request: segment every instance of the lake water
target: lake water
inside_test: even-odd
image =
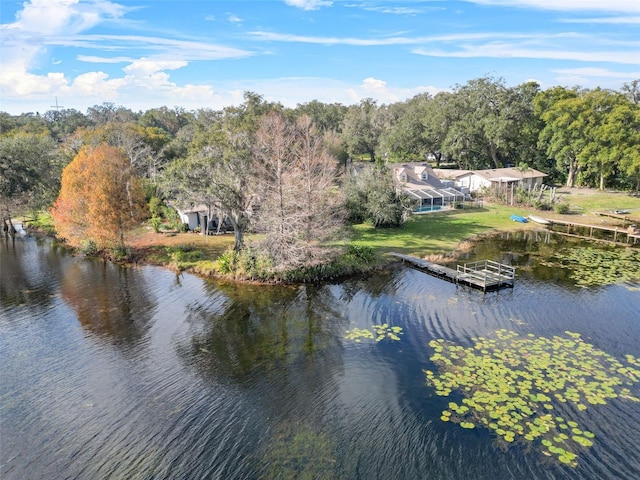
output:
[[[205,280],[153,267],[122,268],[108,263],[71,256],[48,241],[22,237],[0,241],[0,393],[1,409],[0,478],[5,479],[244,479],[277,478],[401,479],[640,479],[640,404],[619,397],[581,411],[566,409],[562,413],[595,434],[592,447],[580,449],[577,467],[566,466],[543,454],[541,449],[517,441],[508,446],[485,428],[465,429],[439,418],[452,397],[440,397],[426,381],[424,369],[436,370],[429,341],[442,338],[468,348],[476,337],[491,337],[500,329],[546,337],[575,332],[596,348],[623,360],[627,353],[640,358],[640,282],[628,281],[621,285],[578,287],[568,271],[540,265],[539,253],[557,248],[543,232],[485,242],[474,255],[519,265],[515,288],[487,294],[446,282],[400,265],[367,278],[327,285],[291,287],[243,286]],[[345,339],[345,331],[385,323],[403,328],[400,340],[356,341]],[[633,395],[640,396],[638,383],[629,386]]]

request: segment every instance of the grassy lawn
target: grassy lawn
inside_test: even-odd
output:
[[[558,188],[556,194],[564,199],[572,208],[576,207],[585,214],[590,214],[596,211],[605,211],[617,209],[627,209],[636,216],[640,218],[640,197],[636,196],[634,197],[622,192],[600,192],[588,189],[576,189]]]
[[[616,221],[606,217],[597,216],[593,212],[600,211],[604,212],[616,209],[628,209],[640,225],[640,197],[634,197],[623,193],[603,192],[587,189],[559,189],[556,194],[571,206],[571,214],[561,215],[551,212],[541,212],[533,209],[486,203],[482,208],[437,212],[414,216],[400,229],[375,229],[370,225],[364,224],[354,226],[351,244],[372,247],[378,253],[383,255],[393,251],[421,257],[442,254],[456,250],[461,243],[479,235],[500,231],[541,228],[532,222],[524,224],[512,221],[509,217],[513,213],[522,216],[533,214],[547,218],[571,220],[582,223],[599,224]],[[195,233],[172,234],[157,234],[142,228],[131,239],[130,245],[135,248],[155,250],[161,247],[187,247],[202,252],[202,260],[215,260],[227,249],[233,245],[233,235],[229,234],[206,237]]]
[[[509,207],[500,205],[486,205],[482,208],[476,209],[445,211],[413,216],[401,229],[375,229],[371,226],[365,224],[355,226],[353,244],[373,246],[379,253],[396,252],[418,256],[423,256],[442,253],[456,249],[461,242],[475,236],[493,231],[529,228],[536,228],[529,224],[522,224],[508,219],[511,214],[526,216],[529,212],[525,209]]]
[[[615,209],[628,209],[633,217],[640,219],[640,197],[634,197],[623,193],[607,192],[585,189],[558,189],[557,195],[563,197],[563,201],[570,205],[572,214],[560,215],[553,212],[541,212],[531,208],[524,208],[493,204],[485,204],[484,208],[438,212],[414,216],[400,229],[375,229],[369,225],[358,225],[354,227],[353,243],[359,245],[369,245],[382,254],[394,251],[420,257],[441,254],[455,250],[464,241],[479,235],[497,231],[502,231],[540,228],[535,224],[530,222],[526,224],[510,221],[509,216],[515,214],[525,217],[531,213],[545,218],[571,220],[582,223],[599,224],[611,222],[615,225],[615,220],[595,215],[596,211],[606,212]]]

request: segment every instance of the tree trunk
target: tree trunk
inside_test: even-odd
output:
[[[244,230],[241,219],[241,215],[231,214],[227,217],[231,223],[233,227],[234,233],[234,251],[241,251],[244,247]]]
[[[8,231],[13,237],[17,232],[17,231],[12,222],[11,217],[8,217],[9,227]]]
[[[499,167],[496,144],[490,143],[488,148],[492,164],[495,169],[499,168]]]
[[[241,251],[244,247],[244,233],[242,229],[234,222],[234,251]]]
[[[570,188],[574,187],[578,171],[579,171],[579,166],[578,166],[576,161],[575,160],[571,160],[569,165],[569,169],[568,173],[566,186]]]

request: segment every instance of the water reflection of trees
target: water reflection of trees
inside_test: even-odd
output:
[[[216,285],[215,289],[221,291],[227,298],[221,312],[213,312],[198,308],[189,313],[187,320],[192,326],[194,332],[190,338],[190,345],[180,347],[181,355],[189,357],[190,362],[214,376],[223,375],[238,379],[254,371],[269,372],[308,358],[318,358],[318,354],[332,347],[338,346],[343,326],[340,304],[329,286],[306,286],[300,287],[282,286]]]
[[[395,273],[400,269],[396,266],[392,265],[387,268],[359,278],[347,279],[341,283],[341,294],[340,299],[345,302],[349,302],[354,298],[356,294],[363,293],[367,294],[373,298],[378,298],[384,294],[393,295],[396,291],[395,283],[396,277]]]
[[[109,337],[116,342],[135,343],[150,329],[149,321],[153,315],[155,304],[150,298],[143,271],[131,268],[124,268],[105,262],[87,260],[82,262],[76,262],[68,267],[64,273],[61,286],[62,297],[74,310],[81,325],[92,332]]]
[[[30,237],[19,237],[5,236],[0,241],[0,302],[4,305],[27,305],[31,308],[47,308],[50,300],[57,292],[59,278],[66,252],[48,239],[37,239]]]

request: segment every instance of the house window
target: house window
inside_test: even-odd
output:
[[[425,170],[425,172],[423,172],[421,176],[422,180],[427,180],[428,178],[428,174]]]
[[[407,175],[404,173],[403,173],[400,175],[400,179],[402,182],[406,182],[407,180]]]

